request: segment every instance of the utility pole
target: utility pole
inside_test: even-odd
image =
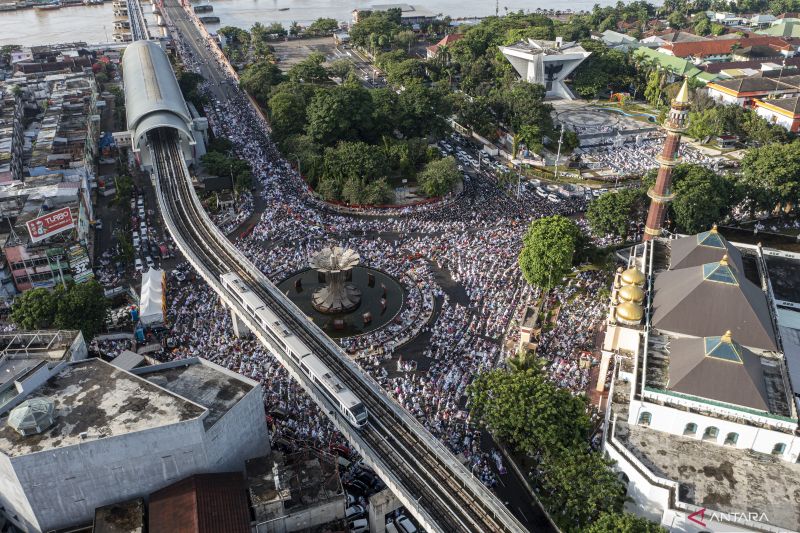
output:
[[[556,160],[554,176],[554,180],[558,180],[558,169],[560,160],[560,156],[563,139],[564,133],[564,125],[562,122],[561,129],[558,144],[557,156]]]
[[[499,15],[499,0],[496,0],[495,15],[497,18]]]

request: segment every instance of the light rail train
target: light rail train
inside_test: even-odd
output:
[[[252,319],[264,330],[273,346],[279,349],[295,363],[314,383],[317,387],[349,422],[356,427],[362,427],[366,424],[368,416],[367,409],[355,394],[341,382],[319,358],[313,354],[303,341],[291,332],[269,308],[247,285],[236,273],[231,272],[220,275],[221,282],[226,291],[230,293]]]

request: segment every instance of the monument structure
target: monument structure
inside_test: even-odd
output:
[[[673,168],[681,161],[678,156],[681,137],[687,126],[687,118],[690,106],[689,97],[688,80],[685,80],[676,97],[672,102],[670,113],[663,126],[667,132],[666,138],[662,153],[656,158],[659,164],[659,168],[655,185],[648,192],[651,202],[646,222],[643,238],[645,240],[651,240],[661,235],[662,227],[669,202],[675,197],[671,189],[671,185]]]
[[[361,290],[354,285],[347,282],[348,275],[360,261],[360,257],[354,250],[337,247],[325,247],[311,257],[310,266],[325,277],[326,285],[315,290],[312,296],[312,305],[319,312],[328,314],[349,312],[357,308],[361,302]]]

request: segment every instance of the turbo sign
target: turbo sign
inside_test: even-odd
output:
[[[65,207],[28,221],[27,226],[32,242],[35,243],[54,235],[73,228],[74,224],[71,212],[69,207]]]

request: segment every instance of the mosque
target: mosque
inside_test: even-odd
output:
[[[652,200],[645,240],[627,251],[627,267],[618,268],[611,288],[600,372],[597,391],[608,389],[603,449],[627,485],[630,511],[647,517],[673,532],[794,531],[800,523],[797,501],[800,494],[800,438],[798,418],[800,371],[800,254],[728,241],[715,226],[697,235],[664,237],[661,230],[667,203],[671,200],[670,177],[688,108],[688,93],[684,83],[667,120],[668,135],[657,182],[649,194]]]

